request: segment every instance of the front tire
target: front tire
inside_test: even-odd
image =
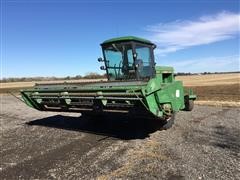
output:
[[[163,121],[163,125],[162,125],[161,129],[164,130],[170,129],[173,125],[175,120],[175,113],[172,113],[172,115]]]

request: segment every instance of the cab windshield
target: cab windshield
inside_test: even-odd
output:
[[[153,54],[152,56],[153,51],[152,50],[149,46],[141,44],[125,43],[114,43],[106,46],[105,45],[103,49],[105,60],[105,64],[109,80],[138,79],[143,79],[151,77],[153,73],[153,58],[152,60]]]
[[[135,73],[133,56],[132,45],[130,44],[112,44],[104,48],[104,52],[106,61],[106,66],[109,78],[112,80],[118,80],[130,78],[130,79],[134,79],[135,77]]]

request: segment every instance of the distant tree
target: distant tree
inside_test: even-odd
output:
[[[70,80],[71,78],[72,77],[68,76],[63,79],[65,80]]]
[[[89,72],[91,73],[87,73],[83,78],[88,79],[97,79],[106,78],[106,75],[101,75],[97,73],[93,72]]]
[[[80,75],[76,75],[74,79],[82,79],[82,76]]]

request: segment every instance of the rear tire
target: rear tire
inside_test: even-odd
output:
[[[194,102],[191,98],[190,100],[188,95],[187,97],[186,95],[185,100],[185,109],[184,110],[188,111],[192,111],[194,107]]]
[[[174,123],[175,119],[175,113],[174,113],[171,115],[172,116],[167,119],[163,121],[163,124],[161,128],[162,130],[166,130],[172,127]]]

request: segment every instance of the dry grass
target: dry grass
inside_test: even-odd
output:
[[[233,107],[240,107],[240,102],[228,101],[208,101],[198,100],[200,101],[196,101],[195,104],[202,105],[206,105],[220,107],[224,106]]]
[[[197,93],[197,100],[206,101],[225,101],[240,102],[240,84],[231,84],[227,85],[223,85],[207,86],[191,86],[187,88],[191,88],[196,95]]]
[[[240,107],[240,73],[235,73],[231,74],[214,74],[204,75],[182,76],[178,76],[177,79],[183,81],[184,86],[186,86],[192,89],[193,89],[194,93],[197,94],[197,101],[194,103],[197,104],[202,105],[219,106]]]

